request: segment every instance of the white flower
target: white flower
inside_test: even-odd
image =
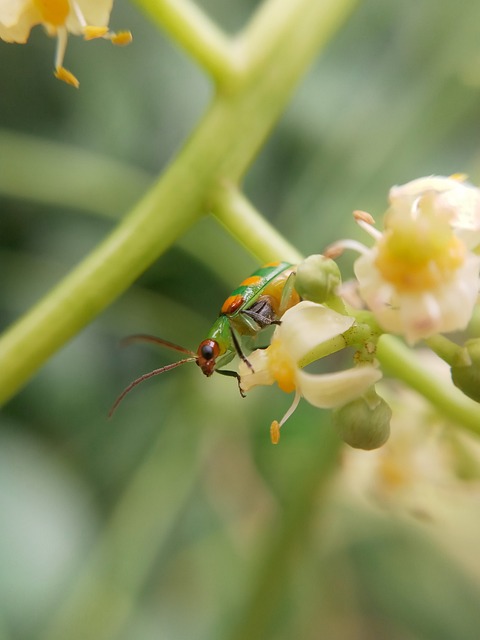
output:
[[[25,43],[28,39],[31,29],[38,24],[42,24],[49,35],[57,36],[57,49],[55,63],[55,73],[56,77],[76,87],[79,85],[77,78],[62,66],[66,48],[68,32],[77,35],[82,34],[86,40],[102,37],[109,39],[115,44],[120,45],[128,44],[131,40],[130,32],[123,32],[113,33],[109,31],[108,24],[113,0],[0,0],[0,38],[7,42]]]
[[[478,243],[480,236],[480,190],[466,185],[453,178],[431,177],[417,180],[401,187],[394,187],[390,193],[391,205],[387,212],[383,234],[373,228],[373,219],[367,214],[356,212],[357,222],[377,240],[372,249],[357,245],[362,254],[353,265],[359,284],[360,294],[384,330],[403,335],[410,344],[439,333],[464,329],[470,320],[478,296],[480,259],[472,250]]]
[[[475,249],[480,243],[480,189],[464,182],[465,175],[457,175],[452,177],[432,176],[416,179],[404,185],[392,187],[389,193],[389,202],[393,207],[404,206],[410,210],[414,210],[420,200],[425,194],[430,193],[435,196],[435,202],[438,209],[448,212],[450,223],[457,236],[461,238],[469,249]]]
[[[253,370],[244,362],[240,362],[239,369],[242,390],[247,391],[258,385],[272,385],[275,381],[284,392],[296,391],[292,405],[280,422],[274,421],[272,425],[272,440],[278,442],[279,429],[293,412],[302,396],[311,404],[320,408],[334,408],[345,404],[361,395],[382,377],[380,371],[372,364],[357,365],[350,369],[333,373],[313,374],[305,372],[301,367],[337,349],[346,345],[342,334],[352,327],[354,319],[348,316],[342,315],[322,305],[310,302],[303,301],[286,312],[282,318],[282,324],[276,328],[269,348],[254,351],[248,358]]]

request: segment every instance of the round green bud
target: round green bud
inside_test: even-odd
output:
[[[392,413],[390,406],[379,396],[374,392],[358,398],[343,406],[333,411],[332,416],[333,425],[342,440],[353,448],[368,450],[379,448],[388,440],[390,433],[390,421]]]
[[[480,402],[480,340],[476,339],[468,340],[464,345],[470,359],[471,363],[467,365],[453,365],[451,368],[451,375],[454,385],[460,389],[463,393],[477,402]]]
[[[336,263],[332,260],[322,255],[311,255],[297,266],[295,282],[295,288],[300,296],[305,300],[311,301],[319,304],[323,303],[336,294],[338,288],[342,282],[340,271]]]

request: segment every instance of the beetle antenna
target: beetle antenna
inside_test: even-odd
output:
[[[140,376],[129,384],[116,399],[108,413],[110,419],[120,403],[129,392],[140,383],[148,379],[158,375],[175,368],[185,363],[196,361],[196,357],[189,357],[154,370]]]
[[[188,355],[196,359],[196,354],[192,351],[183,347],[152,335],[144,334],[134,334],[122,339],[121,344],[122,346],[126,346],[132,343],[137,342],[147,342],[157,344],[165,347],[169,349],[177,351]]]

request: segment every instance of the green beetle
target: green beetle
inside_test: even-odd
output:
[[[279,324],[282,314],[301,300],[293,285],[293,275],[297,266],[287,262],[272,262],[264,265],[243,281],[228,297],[223,304],[218,317],[204,340],[200,343],[196,352],[154,336],[143,334],[133,335],[126,339],[127,343],[138,341],[155,343],[187,355],[187,357],[175,362],[144,374],[130,383],[118,397],[109,412],[110,417],[126,394],[143,381],[189,362],[195,362],[206,376],[210,377],[214,372],[236,378],[243,396],[237,372],[220,369],[237,355],[250,367],[250,363],[241,350],[240,336],[254,336],[262,329],[273,324]]]

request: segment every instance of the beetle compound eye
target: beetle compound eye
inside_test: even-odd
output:
[[[202,346],[201,351],[201,356],[206,360],[210,360],[213,358],[214,354],[214,350],[212,346],[208,344]]]
[[[197,353],[198,360],[200,361],[200,366],[203,366],[203,363],[214,361],[218,357],[219,353],[219,348],[217,342],[211,339],[205,339],[199,346]]]

